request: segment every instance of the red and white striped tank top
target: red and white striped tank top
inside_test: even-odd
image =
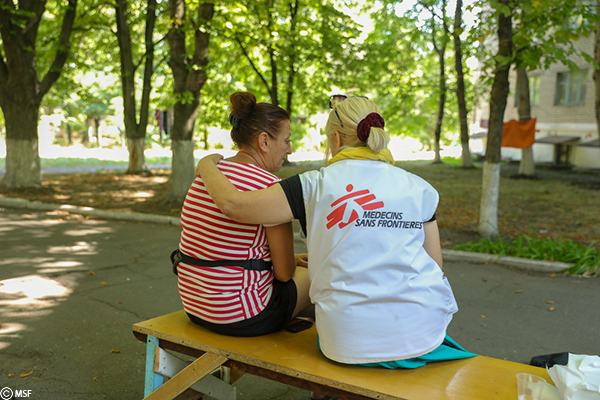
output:
[[[226,324],[237,322],[256,316],[265,308],[271,297],[274,277],[273,270],[261,271],[248,270],[237,266],[205,267],[191,265],[181,262],[178,267],[178,287],[185,311],[211,323]],[[184,202],[181,215],[182,229],[180,249],[183,253],[199,259],[213,261],[262,259],[270,262],[270,253],[264,227],[260,225],[238,223],[226,217],[216,206],[206,190],[201,178],[197,177],[190,188]],[[270,186],[281,179],[257,166],[222,160],[217,166],[239,191],[259,190]]]

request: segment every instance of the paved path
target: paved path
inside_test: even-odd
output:
[[[41,211],[0,208],[0,388],[32,390],[30,399],[125,400],[142,398],[145,346],[133,337],[130,327],[133,323],[180,309],[181,305],[168,256],[177,247],[180,231],[178,225],[100,220],[59,210]],[[548,272],[529,273],[489,263],[446,262],[444,269],[454,289],[460,309],[449,329],[450,335],[469,350],[490,356],[527,363],[532,356],[565,351],[588,354],[600,354],[600,279],[583,279],[559,276],[552,278]],[[237,383],[239,400],[285,399],[290,400],[310,399],[308,392],[247,375]],[[302,244],[298,242],[297,251],[303,251]]]

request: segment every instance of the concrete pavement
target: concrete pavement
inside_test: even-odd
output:
[[[145,346],[133,337],[130,327],[133,323],[181,309],[175,278],[171,271],[169,253],[178,246],[180,227],[169,223],[147,223],[96,219],[58,209],[42,211],[5,208],[0,211],[0,389],[31,390],[31,399],[142,399],[143,390]],[[528,272],[490,263],[451,261],[448,255],[444,268],[454,290],[460,308],[449,328],[449,334],[470,351],[527,364],[532,356],[564,351],[600,355],[600,280],[558,276],[552,278],[550,272]],[[237,382],[239,400],[284,399],[309,399],[309,392],[247,375]],[[296,251],[304,251],[303,244],[298,241]]]

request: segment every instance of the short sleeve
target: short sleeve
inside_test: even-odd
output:
[[[293,214],[294,218],[299,220],[303,232],[306,234],[306,212],[303,197],[302,185],[298,174],[283,180],[279,182],[285,194]]]

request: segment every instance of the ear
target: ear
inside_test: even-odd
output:
[[[258,137],[257,139],[258,147],[261,151],[266,152],[269,150],[270,137],[269,136],[266,132],[262,132]]]
[[[342,147],[343,143],[343,141],[342,134],[338,131],[336,130],[335,129],[333,138],[338,148]]]

